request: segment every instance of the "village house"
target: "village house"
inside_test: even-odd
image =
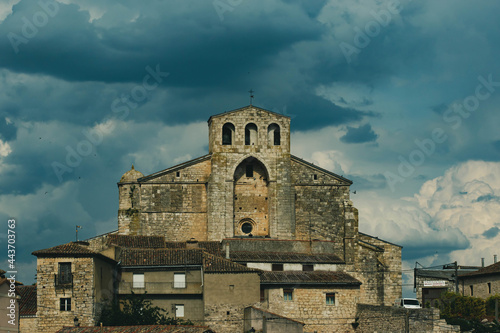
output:
[[[55,332],[65,326],[96,326],[103,303],[133,294],[146,293],[155,305],[160,306],[176,317],[190,320],[199,325],[208,326],[216,332],[238,332],[267,329],[273,325],[288,328],[288,332],[312,332],[353,331],[357,321],[359,304],[390,306],[402,293],[401,264],[401,246],[358,231],[358,212],[350,199],[350,180],[290,154],[290,117],[249,105],[245,107],[212,116],[209,120],[208,154],[149,175],[144,175],[133,167],[123,175],[118,183],[118,230],[80,242],[73,242],[34,252],[37,257],[37,332]]]
[[[459,283],[461,292],[465,296],[472,296],[486,299],[491,296],[496,295],[500,295],[500,262],[497,262],[495,254],[494,259],[494,263],[488,266],[481,268],[474,272],[472,272],[459,276]]]

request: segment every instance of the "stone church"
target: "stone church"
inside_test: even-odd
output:
[[[37,311],[38,328],[42,331],[54,331],[54,316],[62,316],[62,323],[73,322],[75,316],[85,325],[97,325],[99,308],[107,291],[108,298],[119,298],[126,294],[146,292],[156,304],[166,308],[175,315],[209,327],[218,332],[246,332],[251,329],[265,331],[276,325],[291,332],[314,332],[351,331],[355,327],[357,304],[389,305],[402,294],[401,267],[401,247],[358,231],[358,212],[350,200],[350,180],[290,154],[290,117],[250,105],[242,108],[211,116],[209,120],[209,154],[149,175],[144,175],[133,167],[121,177],[119,183],[118,230],[81,242],[74,242],[34,252],[38,259],[38,305],[46,304]],[[75,288],[75,278],[92,286]],[[58,309],[46,310],[54,303]],[[58,280],[62,275],[66,276],[64,281]]]

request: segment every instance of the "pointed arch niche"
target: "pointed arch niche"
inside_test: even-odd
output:
[[[234,212],[233,227],[235,236],[269,236],[269,176],[266,167],[257,159],[253,157],[249,157],[244,160],[236,167],[234,175],[234,194],[233,198]]]

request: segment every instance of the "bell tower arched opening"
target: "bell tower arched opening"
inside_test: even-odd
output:
[[[234,212],[233,227],[235,236],[269,236],[269,178],[267,170],[263,163],[253,157],[248,157],[239,164],[234,173],[234,194],[233,198]]]

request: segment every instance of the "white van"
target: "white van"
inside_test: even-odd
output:
[[[395,300],[394,305],[395,307],[408,308],[421,308],[421,306],[418,300],[414,298],[399,298]]]

